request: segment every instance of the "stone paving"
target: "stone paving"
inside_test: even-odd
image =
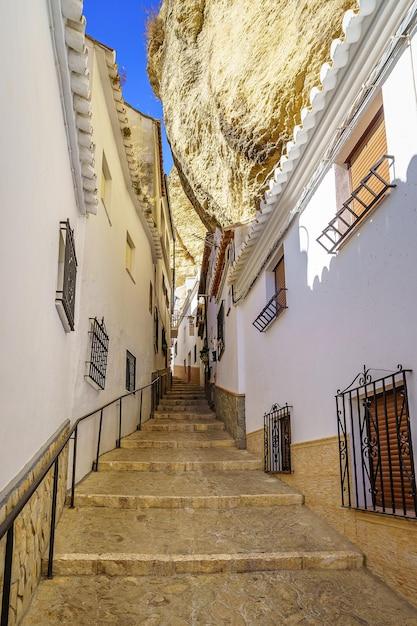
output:
[[[54,571],[56,575],[52,581],[42,581],[23,624],[27,626],[60,624],[85,625],[113,624],[128,625],[254,625],[306,624],[417,625],[417,612],[366,572],[360,552],[303,505],[303,496],[277,479],[262,473],[258,459],[247,452],[232,447],[233,441],[203,402],[201,390],[177,382],[162,403],[169,407],[169,417],[160,413],[140,431],[123,440],[122,447],[100,457],[99,472],[91,474],[77,486],[75,510],[65,510],[57,529]],[[199,403],[199,412],[194,410],[196,399]]]

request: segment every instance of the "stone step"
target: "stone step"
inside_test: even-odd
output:
[[[212,420],[216,418],[215,413],[206,409],[206,412],[200,411],[194,411],[190,412],[182,411],[155,411],[154,415],[154,419],[159,420],[159,419],[182,420],[186,420],[203,419]]]
[[[169,432],[201,432],[225,430],[224,423],[219,420],[214,420],[210,421],[206,419],[197,419],[192,421],[188,420],[177,420],[173,421],[165,418],[166,419],[148,420],[142,427],[142,431],[162,432],[160,431]]]
[[[172,577],[108,577],[104,576],[74,577],[56,577],[51,580],[42,580],[29,610],[22,622],[22,626],[55,626],[62,623],[78,626],[113,624],[186,625],[200,626],[243,625],[271,626],[296,624],[349,626],[356,624],[380,626],[411,626],[417,623],[417,611],[364,569],[353,571],[292,571],[205,575],[179,575]]]
[[[142,476],[135,472],[92,472],[76,487],[75,506],[94,506],[118,508],[183,508],[226,509],[240,507],[284,506],[304,503],[303,496],[279,480],[260,471],[249,472],[245,471],[205,471],[207,472],[186,473],[182,475],[160,472],[150,473],[144,481]]]
[[[215,414],[211,411],[207,403],[199,405],[188,405],[184,404],[174,405],[165,405],[161,403],[158,406],[156,412],[161,414],[164,413],[177,413],[181,412],[183,413],[208,414],[212,416]]]
[[[194,449],[221,447],[222,448],[235,447],[235,441],[229,434],[224,431],[216,431],[200,433],[180,433],[158,432],[150,433],[146,431],[137,431],[128,437],[121,440],[121,448],[196,448]]]
[[[164,395],[162,399],[178,399],[176,400],[193,399],[203,401],[207,401],[206,396],[203,394],[187,392],[188,393],[169,393]]]
[[[173,407],[186,405],[187,406],[208,406],[207,400],[203,399],[189,399],[191,400],[183,399],[171,399],[163,398],[160,402],[160,406],[166,406]]]
[[[352,545],[305,507],[299,505],[281,507],[278,515],[276,507],[237,508],[228,510],[172,509],[168,515],[162,515],[158,509],[135,510],[106,508],[86,508],[66,509],[57,528],[55,548],[54,570],[57,575],[81,575],[94,574],[119,575],[160,575],[167,576],[182,573],[204,573],[320,569],[344,570],[360,568],[363,564],[363,557]]]
[[[198,470],[254,470],[262,468],[261,460],[244,450],[239,450],[235,448],[179,449],[160,449],[156,452],[152,449],[131,449],[121,448],[110,451],[99,458],[99,471],[127,471],[150,472],[161,471],[182,472]]]

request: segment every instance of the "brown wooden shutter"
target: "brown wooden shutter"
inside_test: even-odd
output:
[[[362,180],[383,155],[387,154],[387,146],[383,108],[381,107],[369,126],[347,160],[347,164],[350,171],[351,190],[356,191]],[[373,177],[366,183],[375,193],[379,193],[383,189],[383,184],[375,177]],[[384,161],[378,169],[378,174],[388,182],[390,182],[388,161]],[[365,189],[361,189],[357,197],[365,204],[369,204],[373,198],[371,193]],[[363,212],[365,208],[359,201],[355,201],[353,207],[358,216]]]
[[[400,454],[398,436],[400,434],[400,446],[403,451],[407,449],[408,437],[408,417],[403,387],[397,387],[395,393],[391,390],[387,390],[384,397],[384,393],[373,397],[368,400],[369,408],[369,434],[373,452],[370,456],[370,466],[371,474],[374,478],[377,491],[374,504],[379,507],[392,508],[394,496],[395,507],[397,511],[403,509],[403,495],[400,465]],[[405,503],[408,510],[414,509],[414,504],[410,489],[411,462],[408,454],[402,454],[402,471]],[[397,420],[399,425],[397,429]]]
[[[276,292],[278,292],[286,287],[285,280],[285,272],[284,255],[278,263],[274,270],[275,278],[275,282]],[[278,302],[281,306],[286,307],[286,291],[281,291],[278,297]]]

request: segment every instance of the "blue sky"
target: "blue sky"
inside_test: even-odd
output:
[[[160,0],[84,0],[84,14],[87,19],[87,33],[108,46],[116,50],[116,57],[119,69],[123,68],[126,73],[126,81],[123,87],[123,93],[126,101],[145,113],[162,120],[162,105],[155,96],[149,83],[146,71],[146,20],[150,13],[157,10]],[[163,131],[164,168],[168,174],[172,166],[172,158],[169,146],[167,142],[165,132]]]

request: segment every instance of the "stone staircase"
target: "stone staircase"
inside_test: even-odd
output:
[[[354,547],[303,505],[303,496],[275,478],[263,473],[260,460],[243,450],[238,449],[208,406],[200,387],[174,380],[173,387],[162,400],[153,419],[143,424],[143,429],[124,439],[120,448],[102,455],[97,473],[92,473],[77,486],[75,508],[65,510],[57,529],[53,580],[41,582],[29,612],[23,621],[24,625],[83,624],[211,625],[348,624],[417,624],[416,611],[368,574],[363,565],[363,557]]]

